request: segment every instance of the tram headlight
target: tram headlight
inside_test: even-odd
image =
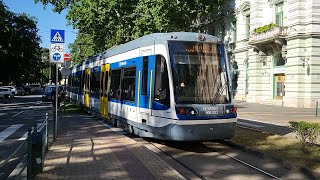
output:
[[[225,113],[227,114],[232,113],[237,113],[237,108],[234,106],[229,106],[231,107],[226,107]]]

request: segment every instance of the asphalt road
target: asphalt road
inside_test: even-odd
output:
[[[15,98],[5,99],[0,99],[0,173],[4,173],[8,175],[8,171],[12,168],[10,164],[5,167],[1,167],[1,164],[22,144],[25,139],[27,135],[27,130],[36,124],[40,125],[45,119],[45,114],[51,112],[51,103],[45,103],[41,101],[41,95],[30,95],[28,96],[16,96]],[[19,153],[23,155],[23,152]]]

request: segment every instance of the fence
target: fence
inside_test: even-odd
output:
[[[33,175],[38,174],[36,173],[42,172],[44,165],[44,154],[48,149],[49,144],[53,143],[53,138],[52,134],[54,129],[48,127],[53,125],[52,120],[49,124],[48,113],[46,113],[45,119],[40,126],[35,125],[31,128],[28,129],[28,133],[27,137],[15,150],[5,161],[0,164],[0,179],[13,179],[17,180],[23,177],[27,177],[27,180],[31,180]],[[14,168],[12,172],[10,167]]]

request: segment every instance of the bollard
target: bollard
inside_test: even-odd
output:
[[[31,176],[32,162],[32,136],[31,131],[33,130],[29,129],[28,130],[28,154],[27,158],[28,156],[27,163],[27,180],[31,180],[32,174]]]
[[[317,118],[318,110],[318,102],[316,102],[316,116]]]

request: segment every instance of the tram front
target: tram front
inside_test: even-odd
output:
[[[233,137],[235,130],[237,113],[232,100],[230,77],[228,64],[223,43],[211,42],[172,41],[168,41],[173,82],[176,111],[178,122],[170,129],[170,136],[172,140],[183,141],[201,141],[217,139],[228,139]]]

